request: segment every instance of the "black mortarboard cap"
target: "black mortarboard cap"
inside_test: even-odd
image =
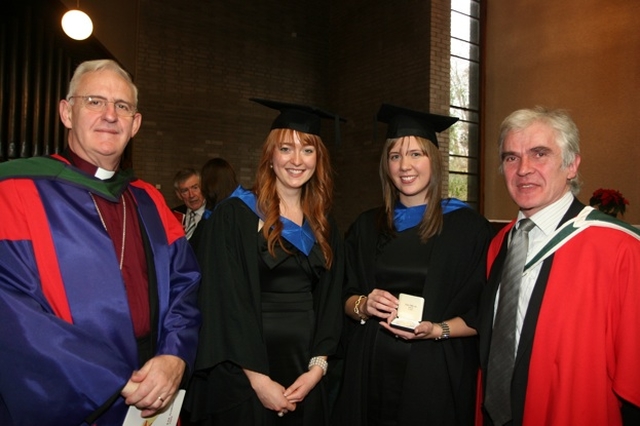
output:
[[[340,121],[347,121],[336,114],[334,114],[313,106],[296,104],[256,98],[250,98],[250,100],[273,109],[281,111],[272,124],[271,129],[283,128],[284,129],[290,129],[320,136],[321,124],[322,118],[335,120],[336,141],[339,142],[339,125]]]
[[[388,124],[386,139],[393,139],[408,136],[414,136],[426,138],[438,146],[436,134],[447,129],[459,120],[457,117],[446,116],[422,112],[388,104],[382,104],[377,114],[377,120]]]

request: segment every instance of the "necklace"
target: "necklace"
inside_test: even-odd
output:
[[[121,195],[123,206],[123,223],[122,242],[120,254],[119,267],[121,271],[123,267],[124,255],[125,251],[126,231],[126,202],[124,196],[125,195]],[[100,210],[92,193],[89,194],[93,202],[105,231],[109,232],[108,231],[105,221]]]

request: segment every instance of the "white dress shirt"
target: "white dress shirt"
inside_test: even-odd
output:
[[[529,217],[536,225],[529,233],[528,249],[526,262],[528,263],[544,245],[557,228],[561,220],[568,210],[574,199],[573,195],[569,190],[560,199]],[[523,323],[534,287],[542,267],[543,262],[540,262],[534,267],[528,270],[524,275],[522,279],[520,288],[516,322],[516,348],[518,347]],[[524,213],[518,212],[517,222],[525,218]],[[494,315],[498,305],[499,293],[494,304]]]

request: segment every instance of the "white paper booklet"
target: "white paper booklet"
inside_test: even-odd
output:
[[[141,411],[134,406],[130,406],[124,421],[123,426],[176,426],[178,421],[181,408],[186,390],[180,389],[173,401],[164,411],[152,417],[144,418],[141,415]]]

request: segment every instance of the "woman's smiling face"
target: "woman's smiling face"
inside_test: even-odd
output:
[[[280,142],[278,147],[274,151],[272,159],[272,166],[277,179],[277,185],[278,189],[300,189],[305,183],[309,181],[315,172],[317,156],[316,148],[310,145],[302,145],[298,132],[293,132],[293,140]]]
[[[391,148],[388,155],[388,167],[391,180],[399,192],[399,199],[402,204],[408,207],[427,203],[428,190],[431,177],[431,162],[429,158],[423,150],[416,138],[412,136],[400,138]]]

